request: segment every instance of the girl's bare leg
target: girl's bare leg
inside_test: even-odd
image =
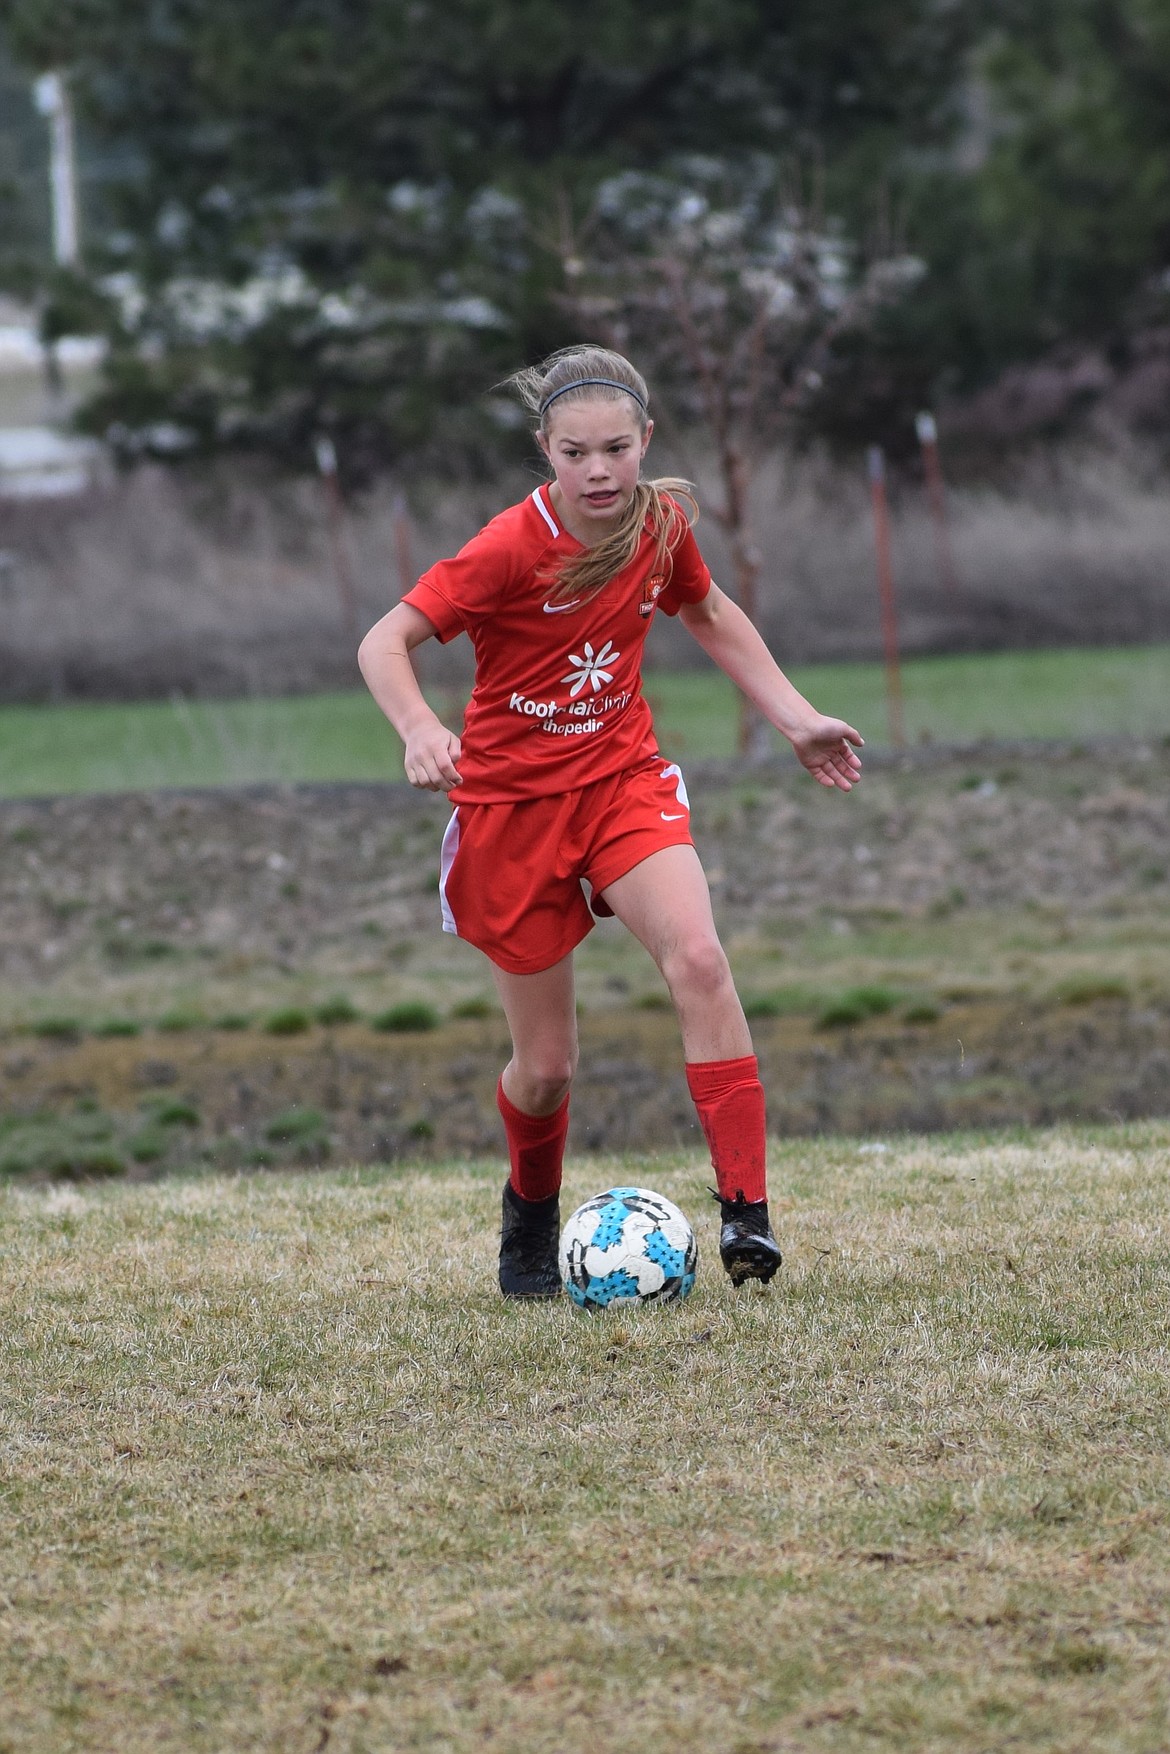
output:
[[[503,1091],[512,1104],[528,1116],[550,1115],[559,1107],[569,1088],[577,1066],[578,1046],[572,954],[550,968],[535,974],[516,976],[493,966],[493,975],[512,1037],[513,1054],[502,1076]]]
[[[707,883],[696,850],[690,846],[675,846],[654,853],[604,890],[604,898],[615,914],[648,951],[666,980],[680,1023],[687,1062],[708,1062],[736,1059],[753,1053],[750,1033],[714,923]]]

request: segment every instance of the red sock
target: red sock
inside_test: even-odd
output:
[[[687,1081],[710,1152],[720,1197],[734,1200],[739,1193],[748,1203],[766,1200],[765,1125],[765,1100],[755,1055],[746,1056],[738,1059],[686,1064]]]
[[[543,1200],[557,1193],[561,1185],[563,1160],[568,1127],[569,1098],[567,1094],[558,1108],[550,1114],[541,1116],[530,1115],[516,1108],[505,1094],[501,1078],[497,1087],[497,1104],[504,1122],[511,1164],[510,1183],[515,1193],[527,1201]]]

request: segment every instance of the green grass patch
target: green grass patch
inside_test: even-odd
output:
[[[114,934],[106,938],[103,947],[106,956],[117,965],[158,962],[177,954],[176,946],[163,938],[141,938],[128,934]],[[84,786],[64,789],[85,790]]]
[[[64,1750],[420,1750],[561,1754],[567,1746],[648,1751],[982,1754],[993,1748],[1147,1754],[1164,1745],[1170,1695],[1164,1624],[1170,1586],[1166,1208],[1170,1200],[1170,1131],[1163,1125],[987,1138],[902,1139],[872,1153],[842,1139],[776,1145],[772,1180],[786,1266],[768,1294],[733,1291],[718,1268],[716,1219],[701,1154],[572,1161],[565,1208],[615,1181],[655,1185],[693,1215],[702,1251],[697,1291],[683,1306],[583,1319],[566,1305],[506,1306],[494,1288],[499,1165],[206,1179],[0,1192],[0,1294],[5,1308],[5,1536],[0,1574],[12,1627],[0,1646],[4,1741],[22,1754]]]
[[[265,1128],[265,1137],[272,1142],[299,1142],[316,1136],[327,1130],[327,1119],[321,1111],[313,1108],[292,1107],[275,1116]]]
[[[401,745],[365,692],[355,691],[282,699],[0,708],[0,797],[152,787],[401,778]],[[1073,738],[1131,734],[1135,723],[1150,737],[1170,735],[1170,645],[1144,647],[985,654],[908,660],[903,669],[906,729],[909,740],[964,741],[979,738]],[[648,673],[646,687],[664,747],[684,757],[708,758],[734,754],[737,705],[732,687],[717,671],[697,671]],[[883,670],[877,663],[795,666],[791,678],[818,706],[855,722],[871,745],[887,741]],[[109,954],[126,959],[166,953],[171,948],[119,947],[115,936]],[[1010,784],[1010,774],[970,775],[971,784]],[[450,699],[434,703],[449,715]]]
[[[98,1109],[80,1106],[73,1114],[41,1114],[0,1118],[0,1176],[68,1180],[118,1176],[126,1172],[126,1160],[115,1140],[115,1123]]]
[[[29,1025],[29,1033],[40,1039],[70,1043],[78,1041],[83,1033],[83,1026],[78,1018],[71,1016],[49,1016],[37,1020]]]
[[[1057,984],[1053,997],[1060,1003],[1070,1005],[1083,1005],[1105,1000],[1128,1000],[1131,995],[1131,988],[1127,981],[1118,977],[1087,973],[1074,975]]]
[[[198,1109],[192,1104],[183,1100],[167,1099],[160,1099],[148,1105],[154,1120],[160,1127],[172,1127],[179,1126],[195,1128],[200,1127],[202,1118]]]
[[[309,1011],[301,1007],[283,1007],[271,1013],[266,1019],[264,1026],[267,1033],[278,1036],[293,1036],[305,1033],[312,1027],[313,1019]]]
[[[806,1015],[815,1010],[824,1002],[824,995],[806,985],[792,984],[768,991],[748,993],[744,996],[743,1005],[745,1015],[749,1020]]]
[[[849,989],[830,1000],[817,1015],[817,1027],[827,1029],[854,1026],[870,1018],[890,1013],[904,1000],[905,995],[898,990],[883,984],[862,984]]]
[[[371,1018],[371,1025],[375,1030],[392,1033],[416,1033],[430,1031],[438,1027],[441,1020],[437,1008],[424,1001],[405,1001],[383,1010]]]
[[[283,1111],[271,1119],[264,1130],[264,1136],[269,1143],[285,1148],[285,1154],[304,1164],[320,1164],[329,1156],[331,1145],[327,1117],[318,1109],[298,1105]],[[263,1159],[254,1152],[250,1160],[259,1167]]]
[[[160,1162],[167,1156],[171,1146],[171,1139],[163,1128],[157,1126],[144,1128],[130,1135],[126,1141],[126,1149],[131,1157],[137,1164],[149,1165]]]
[[[313,1013],[315,1021],[324,1026],[331,1026],[356,1022],[362,1017],[359,1010],[345,995],[334,995],[316,1006]]]
[[[161,1032],[174,1034],[185,1033],[205,1027],[206,1020],[202,1013],[194,1009],[186,1007],[175,1007],[164,1012],[157,1020],[156,1026]]]
[[[491,1000],[481,995],[477,995],[460,1000],[451,1007],[450,1016],[458,1020],[479,1020],[488,1019],[500,1014],[498,1006],[493,1004]]]

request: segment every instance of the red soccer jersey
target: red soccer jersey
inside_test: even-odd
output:
[[[544,487],[497,516],[453,558],[439,561],[402,599],[426,615],[443,643],[466,631],[475,646],[476,678],[462,733],[461,784],[451,799],[463,805],[508,802],[574,790],[657,754],[651,714],[641,692],[641,661],[647,631],[657,608],[674,615],[683,604],[700,602],[710,590],[711,577],[689,528],[662,572],[654,571],[656,539],[646,530],[634,559],[583,607],[551,601],[558,561],[581,552],[581,545],[559,523]]]

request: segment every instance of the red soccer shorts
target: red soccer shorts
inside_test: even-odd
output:
[[[515,803],[456,805],[442,843],[440,886],[444,930],[472,943],[507,973],[536,973],[554,965],[575,948],[593,927],[594,917],[581,889],[583,880],[591,886],[597,914],[611,913],[598,894],[650,855],[669,846],[692,844],[686,788],[679,767],[658,757],[573,791]]]

